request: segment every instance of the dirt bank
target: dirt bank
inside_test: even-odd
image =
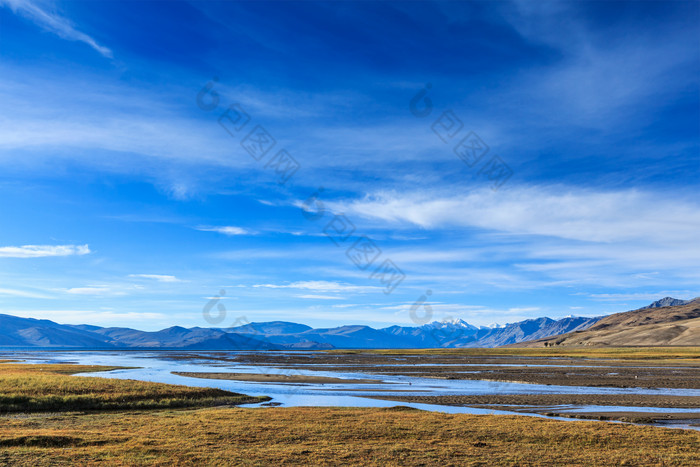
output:
[[[293,354],[260,353],[222,357],[228,360],[250,365],[274,366],[278,368],[350,372],[383,375],[398,375],[445,379],[502,381],[552,385],[631,388],[671,388],[700,389],[700,362],[693,360],[672,362],[653,360],[622,360],[551,357],[510,357],[443,355],[383,355],[371,353],[362,353],[341,355],[316,352]]]
[[[242,373],[211,373],[189,372],[174,372],[174,374],[181,376],[208,379],[213,379],[243,381],[269,383],[331,384],[335,383],[350,384],[367,384],[380,383],[381,381],[366,379],[347,379],[328,377],[300,375],[278,374]]]

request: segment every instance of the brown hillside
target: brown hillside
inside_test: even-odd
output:
[[[672,345],[676,346],[691,345],[700,345],[700,297],[687,304],[677,306],[636,310],[611,315],[602,319],[589,329],[517,344],[512,347],[575,346],[657,346]]]

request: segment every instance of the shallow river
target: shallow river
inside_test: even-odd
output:
[[[203,387],[213,387],[255,396],[269,396],[275,405],[294,406],[392,407],[399,404],[420,409],[450,413],[536,415],[469,407],[459,407],[378,400],[361,396],[401,394],[406,395],[477,395],[500,394],[647,394],[693,396],[700,397],[700,390],[694,389],[601,388],[597,387],[564,386],[469,380],[447,380],[417,377],[326,371],[319,365],[319,371],[304,369],[244,365],[233,362],[202,358],[211,355],[206,352],[128,351],[69,351],[63,352],[27,351],[23,352],[0,352],[0,359],[15,359],[31,363],[75,363],[87,365],[100,365],[134,367],[138,368],[86,374],[80,376],[129,379]],[[172,372],[227,372],[263,374],[328,376],[337,378],[375,380],[373,384],[315,383],[267,383],[195,378],[176,375]],[[602,412],[625,409],[646,412],[657,411],[676,412],[672,409],[652,408],[577,406],[570,411]],[[662,425],[689,429],[686,425],[666,423]],[[683,409],[683,412],[698,413],[700,419],[700,409]],[[169,358],[176,353],[179,359]],[[189,354],[194,358],[181,358]]]

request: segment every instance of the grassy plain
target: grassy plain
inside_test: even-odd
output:
[[[597,422],[567,422],[527,417],[433,413],[398,407],[389,409],[331,408],[239,408],[233,404],[260,400],[223,391],[133,381],[69,376],[74,372],[97,371],[106,368],[69,365],[4,365],[0,366],[0,406],[5,413],[0,416],[0,464],[33,466],[58,465],[266,465],[274,464],[321,465],[355,464],[410,465],[700,465],[700,432]],[[226,408],[200,405],[229,404]]]
[[[389,465],[698,465],[700,461],[700,432],[597,422],[566,422],[525,417],[452,415],[407,409],[308,408],[208,409],[112,412],[82,415],[68,414],[3,419],[0,425],[0,463],[31,466],[46,465],[88,465],[98,463],[109,465],[336,465],[340,464]]]
[[[186,407],[198,407],[256,402],[267,399],[251,397],[211,388],[200,388],[127,380],[72,376],[76,373],[113,370],[117,367],[52,364],[38,365],[14,364],[0,364],[0,413],[19,412],[136,409],[144,409]]]

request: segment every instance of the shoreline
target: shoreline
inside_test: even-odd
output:
[[[345,379],[341,378],[320,376],[298,375],[273,374],[251,373],[236,373],[222,372],[218,373],[208,372],[171,372],[175,375],[203,379],[211,379],[241,381],[267,383],[288,383],[311,384],[392,384],[390,383],[385,383],[380,380],[366,379]]]

